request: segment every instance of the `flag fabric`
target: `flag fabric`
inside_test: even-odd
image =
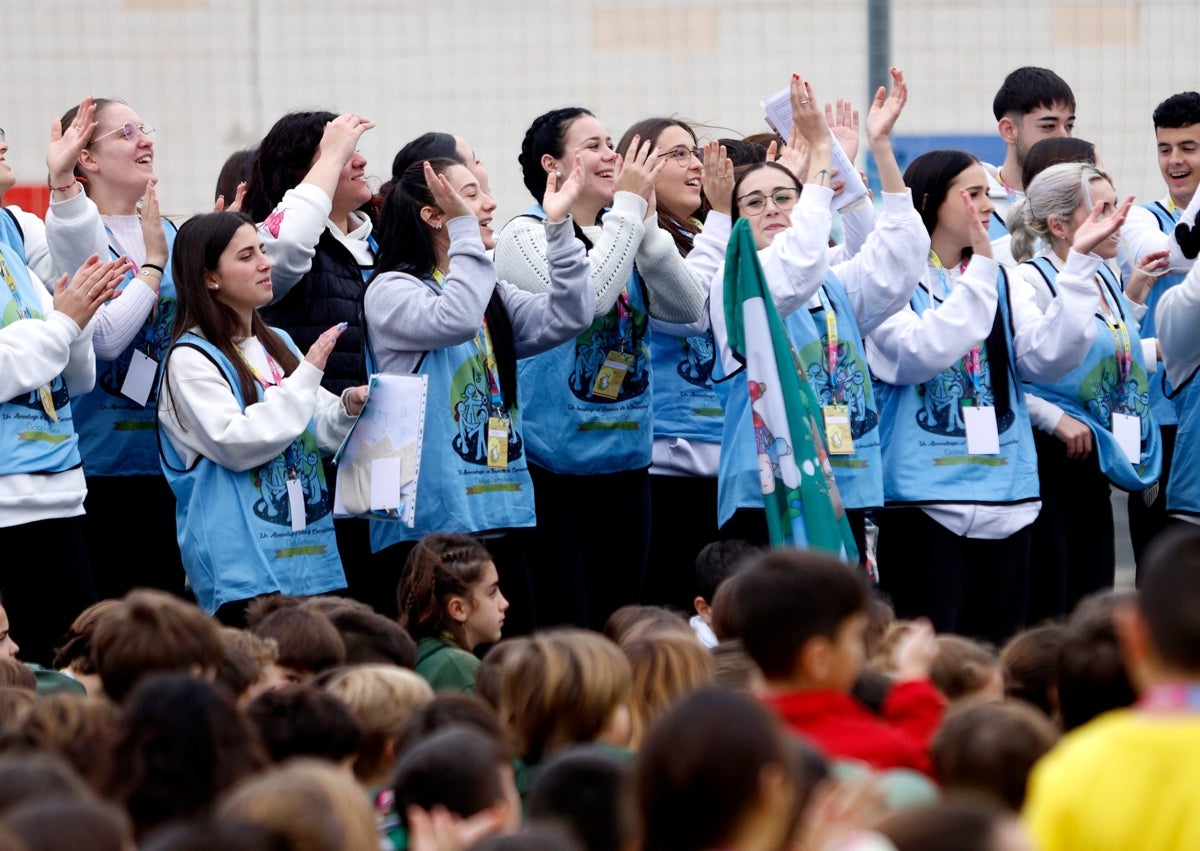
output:
[[[859,556],[828,460],[821,407],[802,364],[772,300],[747,219],[740,219],[735,226],[728,245],[724,279],[724,304],[729,346],[746,371],[756,447],[771,546],[822,550],[854,564]]]

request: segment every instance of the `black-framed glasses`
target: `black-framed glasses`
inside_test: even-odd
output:
[[[764,211],[768,200],[771,200],[780,211],[787,212],[795,205],[799,197],[800,191],[794,188],[780,188],[774,190],[768,195],[758,192],[754,192],[738,197],[736,200],[745,215],[758,215]]]
[[[697,159],[702,159],[702,151],[700,148],[677,145],[658,155],[661,158],[667,158],[669,162],[673,162],[682,167],[687,167],[690,163],[693,157]]]
[[[131,122],[127,122],[119,127],[107,133],[92,140],[90,144],[94,145],[97,142],[115,135],[121,134],[129,141],[136,141],[141,134],[151,139],[154,139],[155,130],[152,126],[145,124],[135,124]]]

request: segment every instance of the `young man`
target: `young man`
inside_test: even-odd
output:
[[[1192,201],[1199,201],[1196,190],[1200,182],[1200,92],[1182,92],[1168,97],[1155,108],[1153,115],[1159,167],[1168,191],[1162,200],[1132,208],[1122,229],[1122,271],[1127,276],[1141,259],[1155,252],[1170,251],[1168,272],[1156,282],[1145,302],[1147,309],[1140,322],[1140,334],[1145,339],[1157,336],[1158,305],[1164,294],[1182,281],[1193,263],[1182,252],[1173,232],[1181,220],[1191,227],[1197,213]],[[1130,494],[1128,512],[1131,543],[1140,574],[1143,553],[1148,543],[1167,524],[1166,497],[1179,419],[1175,403],[1167,398],[1169,377],[1163,369],[1150,382],[1150,397],[1153,414],[1160,427],[1163,450],[1163,464],[1158,486],[1140,494]]]
[[[993,102],[993,112],[998,123],[998,131],[1006,146],[1005,160],[999,167],[983,163],[989,179],[988,195],[996,207],[989,224],[995,259],[1004,265],[1015,265],[1009,246],[1008,216],[1011,208],[1024,197],[1022,174],[1026,154],[1035,143],[1046,138],[1070,136],[1074,129],[1076,102],[1070,86],[1050,69],[1026,66],[1015,70],[1006,77]]]
[[[1024,815],[1042,851],[1149,849],[1163,850],[1200,848],[1200,807],[1196,807],[1196,785],[1200,775],[1200,618],[1200,529],[1185,526],[1169,529],[1148,549],[1144,574],[1136,601],[1115,613],[1122,656],[1141,697],[1134,707],[1107,712],[1065,736],[1035,767],[1030,777]]]

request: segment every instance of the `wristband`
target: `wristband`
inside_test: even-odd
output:
[[[142,264],[141,265],[140,269],[148,269],[157,270],[161,274],[165,274],[163,267],[152,263],[147,262]]]
[[[50,187],[51,191],[58,192],[64,192],[69,190],[73,188],[77,185],[79,181],[77,179],[64,186],[58,187],[52,186]]]

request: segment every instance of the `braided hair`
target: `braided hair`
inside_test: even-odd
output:
[[[524,184],[539,203],[543,200],[547,181],[547,174],[541,163],[542,155],[549,154],[556,159],[563,157],[566,132],[575,119],[585,115],[593,116],[593,112],[581,107],[568,107],[549,111],[537,117],[526,131],[518,161],[521,167]]]
[[[399,622],[416,639],[448,635],[464,650],[468,650],[463,625],[447,616],[446,609],[451,597],[456,596],[472,600],[474,586],[483,579],[486,566],[492,562],[492,557],[485,547],[469,535],[431,532],[419,541],[408,556],[397,591]]]

